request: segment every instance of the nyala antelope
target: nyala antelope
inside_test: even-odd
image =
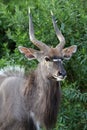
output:
[[[70,59],[72,55],[72,54],[76,52],[77,46],[73,45],[67,48],[63,49],[63,48],[65,44],[65,39],[62,34],[60,30],[58,29],[57,24],[54,17],[52,12],[51,12],[54,29],[58,38],[60,43],[54,48],[48,46],[44,43],[40,41],[35,38],[33,25],[32,21],[32,17],[30,11],[29,12],[29,36],[32,43],[40,49],[40,51],[30,48],[28,48],[20,46],[18,48],[20,52],[24,54],[29,60],[36,59],[40,62],[39,63],[37,67],[33,72],[26,76],[24,72],[24,69],[19,67],[15,67],[6,68],[0,71],[0,130],[40,130],[42,126],[43,127],[47,130],[49,130],[53,128],[55,124],[57,119],[57,115],[59,108],[60,100],[61,96],[60,87],[60,81],[64,80],[66,76],[66,71],[63,66],[62,61],[63,63],[62,59]]]

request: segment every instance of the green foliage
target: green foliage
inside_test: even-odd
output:
[[[36,61],[27,61],[27,60],[24,56],[19,53],[17,47],[20,45],[29,47],[33,48],[37,48],[30,42],[28,35],[28,7],[30,7],[32,11],[33,19],[35,30],[35,34],[38,40],[40,40],[46,43],[47,45],[55,47],[58,43],[58,39],[57,39],[54,31],[50,14],[51,9],[54,13],[58,22],[58,25],[66,39],[66,47],[72,45],[76,44],[78,47],[77,53],[74,55],[70,61],[66,62],[66,68],[68,76],[67,75],[67,80],[63,83],[62,84],[63,88],[62,89],[63,93],[62,98],[62,105],[61,105],[59,114],[58,119],[55,130],[87,130],[87,110],[86,112],[87,106],[87,6],[87,1],[85,0],[31,0],[20,0],[22,1],[14,0],[15,1],[9,0],[1,0],[0,3],[0,68],[10,65],[16,65],[18,64],[24,66],[26,69],[31,68],[31,69],[36,67],[37,63]]]
[[[69,85],[68,83],[68,87],[70,88],[65,87],[63,90],[63,96],[62,94],[63,99],[62,100],[61,111],[59,115],[58,124],[56,130],[59,128],[59,130],[67,130],[67,129],[71,130],[75,129],[74,130],[80,129],[78,130],[86,130],[87,128],[87,123],[86,125],[87,119],[87,113],[86,109],[87,105],[86,107],[87,99],[87,93],[85,92],[86,93],[81,93],[79,89],[76,89],[77,84],[76,83]]]

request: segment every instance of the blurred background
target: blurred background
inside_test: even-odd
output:
[[[58,43],[59,42],[55,34],[54,29],[52,23],[50,11],[52,10],[54,14],[57,21],[58,26],[62,32],[66,40],[66,44],[65,47],[76,44],[75,45],[79,46],[77,51],[69,61],[64,61],[66,70],[67,72],[67,77],[65,81],[61,83],[62,89],[62,98],[58,119],[56,126],[53,130],[87,130],[87,1],[85,0],[31,0],[20,0],[22,1],[14,0],[0,0],[0,68],[11,65],[18,65],[22,66],[26,68],[26,70],[35,69],[37,65],[37,61],[36,60],[30,61],[27,60],[23,55],[19,53],[18,48],[18,46],[23,45],[21,46],[31,47],[36,49],[36,47],[30,42],[28,32],[29,28],[28,23],[29,19],[28,18],[28,7],[30,7],[32,13],[35,32],[36,37],[37,39],[42,41],[48,45],[51,46],[55,47]]]

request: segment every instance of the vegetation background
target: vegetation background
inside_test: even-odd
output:
[[[32,10],[33,19],[35,30],[35,34],[37,38],[38,39],[44,42],[50,46],[54,46],[54,47],[58,44],[58,40],[55,34],[52,23],[50,12],[52,10],[54,13],[58,22],[59,27],[61,30],[66,40],[66,47],[72,45],[76,44],[78,47],[77,53],[73,56],[71,60],[65,63],[65,67],[68,75],[66,80],[62,83],[62,102],[60,107],[60,111],[58,116],[58,120],[56,126],[53,130],[87,130],[87,1],[85,0],[20,0],[22,1],[14,0],[0,0],[0,68],[3,68],[4,66],[15,65],[20,65],[30,69],[35,68],[37,65],[37,61],[27,61],[27,60],[24,56],[19,53],[18,49],[17,49],[19,45],[35,48],[35,46],[30,42],[28,34],[28,8],[29,6]]]

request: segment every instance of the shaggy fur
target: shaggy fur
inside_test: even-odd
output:
[[[56,81],[50,78],[43,78],[40,71],[40,66],[38,66],[37,70],[33,72],[27,76],[23,75],[21,71],[18,70],[14,72],[16,74],[12,75],[11,72],[12,70],[7,72],[7,76],[2,74],[0,76],[0,84],[1,82],[0,91],[0,130],[37,130],[35,123],[39,122],[40,126],[42,126],[46,128],[47,130],[51,128],[55,125],[57,119],[57,115],[60,99],[60,90],[59,83]],[[31,116],[31,112],[34,113],[34,122],[33,119]],[[22,76],[19,74],[20,72],[22,75]],[[7,71],[3,71],[3,73],[5,72]],[[10,76],[8,73],[10,72]],[[3,82],[2,80],[3,77]]]

